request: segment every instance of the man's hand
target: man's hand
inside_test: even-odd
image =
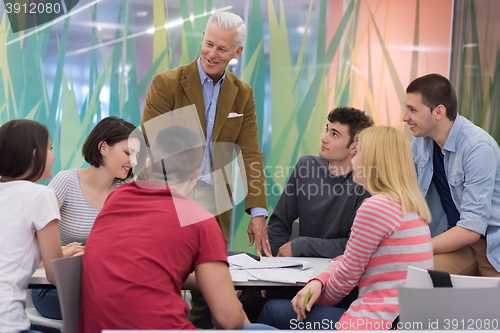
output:
[[[251,217],[247,232],[249,237],[249,246],[252,246],[255,241],[255,246],[257,255],[261,256],[261,248],[264,252],[267,257],[272,257],[271,249],[268,237],[266,222],[265,218],[262,216]]]
[[[292,251],[291,242],[287,242],[289,243],[286,243],[280,247],[277,256],[280,257],[292,257]]]

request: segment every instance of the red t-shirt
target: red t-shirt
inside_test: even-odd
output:
[[[111,193],[96,220],[87,241],[83,258],[82,285],[82,299],[80,315],[80,333],[99,333],[104,329],[176,330],[183,329],[195,329],[194,325],[187,321],[188,306],[181,296],[181,287],[183,282],[196,265],[208,262],[219,261],[227,262],[226,243],[216,219],[191,200],[168,188],[148,189],[139,187],[135,181],[121,186]],[[183,216],[182,221],[182,227],[177,216]],[[186,223],[186,216],[190,217],[190,223]]]

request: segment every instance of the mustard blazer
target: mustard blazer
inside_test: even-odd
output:
[[[262,158],[263,154],[259,149],[258,130],[256,119],[256,106],[252,87],[239,79],[227,70],[226,76],[220,90],[213,132],[213,142],[226,142],[236,144],[241,150],[244,162],[247,181],[248,191],[245,201],[245,209],[248,214],[251,207],[258,207],[267,208],[265,177]],[[201,83],[196,60],[189,64],[157,74],[153,79],[146,101],[142,118],[142,123],[169,111],[195,104],[202,129],[206,138],[206,125],[204,101]],[[225,237],[229,240],[229,234],[231,210],[221,213],[217,218]],[[212,166],[214,170],[224,166],[228,161],[214,161]],[[241,116],[227,118],[230,113],[244,114]],[[217,199],[220,188],[214,185]],[[231,186],[226,186],[227,190],[231,193]]]

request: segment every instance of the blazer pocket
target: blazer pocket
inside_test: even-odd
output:
[[[232,118],[244,116],[242,115],[244,114],[240,114],[232,112],[228,114],[228,118]]]
[[[418,160],[415,161],[415,162],[417,174],[419,176],[423,174],[424,174],[425,169],[427,162],[427,161],[420,159]]]

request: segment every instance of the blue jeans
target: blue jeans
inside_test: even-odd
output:
[[[32,298],[33,304],[37,311],[43,316],[47,318],[61,320],[62,316],[58,296],[57,289],[32,289]]]
[[[257,322],[269,325],[281,329],[291,330],[292,329],[301,329],[322,330],[326,329],[330,330],[335,329],[335,323],[339,321],[341,317],[346,310],[334,307],[316,304],[314,304],[310,312],[306,314],[307,318],[301,321],[296,320],[297,316],[292,307],[290,300],[275,299],[277,300],[271,300],[266,303],[257,321]]]
[[[58,329],[51,327],[35,324],[31,324],[30,326],[30,330],[21,331],[20,333],[60,333],[62,332]]]

